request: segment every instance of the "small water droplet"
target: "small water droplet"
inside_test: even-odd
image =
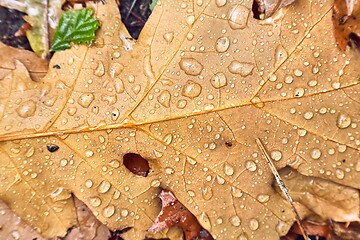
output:
[[[123,93],[125,89],[124,86],[124,84],[122,80],[117,78],[117,79],[114,80],[114,85],[116,93]]]
[[[68,115],[73,116],[76,114],[77,110],[77,108],[75,107],[69,107],[67,110]]]
[[[249,76],[252,72],[254,68],[254,65],[251,63],[244,62],[240,62],[236,60],[233,60],[228,67],[229,71],[234,74],[239,74],[243,77]]]
[[[182,109],[184,109],[186,107],[187,103],[187,101],[185,100],[179,100],[177,103],[177,108]]]
[[[291,84],[293,82],[294,78],[290,75],[286,75],[284,81],[286,82],[284,83]]]
[[[335,172],[335,176],[339,179],[344,179],[345,175],[345,172],[341,169],[336,169]]]
[[[136,95],[140,93],[141,89],[141,85],[137,84],[138,85],[134,85],[132,88],[133,93],[137,94]]]
[[[60,165],[61,167],[65,167],[68,163],[68,160],[66,159],[61,159],[60,161]]]
[[[308,120],[312,119],[314,115],[313,112],[306,112],[304,113],[304,117],[307,121]]]
[[[120,166],[120,162],[118,160],[114,159],[113,160],[109,162],[109,165],[114,168],[118,168]]]
[[[79,105],[85,108],[89,107],[91,103],[92,103],[94,99],[94,95],[90,93],[86,94],[82,94],[78,99],[78,101]]]
[[[98,192],[102,193],[106,193],[110,188],[111,187],[111,183],[105,180],[103,181],[102,181],[98,187]]]
[[[20,117],[24,118],[33,117],[36,111],[36,104],[33,100],[29,100],[20,104],[16,111]]]
[[[226,175],[230,176],[234,174],[234,169],[230,164],[226,163],[224,165],[224,171]]]
[[[49,106],[47,107],[52,107],[55,103],[58,97],[56,96],[49,98],[44,101],[44,105]]]
[[[172,42],[174,38],[174,33],[172,32],[168,32],[170,33],[165,33],[163,36],[164,39],[168,44]]]
[[[231,192],[232,196],[238,198],[242,197],[243,193],[241,190],[233,186],[231,188]]]
[[[240,226],[241,222],[240,218],[238,218],[240,217],[236,215],[231,217],[230,218],[229,220],[231,224],[236,227]]]
[[[245,234],[241,234],[238,238],[237,240],[248,240],[248,238]]]
[[[111,113],[111,117],[112,121],[115,121],[119,118],[120,114],[120,113],[119,109],[115,108],[114,108]]]
[[[202,212],[199,218],[199,222],[203,228],[204,228],[209,231],[210,231],[212,226],[211,227],[211,223],[208,215],[204,212]]]
[[[98,61],[97,64],[97,66],[95,70],[94,71],[94,75],[100,77],[104,75],[105,74],[105,70],[104,65],[102,61]]]
[[[182,90],[182,95],[191,99],[192,99],[199,96],[202,90],[202,89],[201,85],[190,80],[188,81],[187,81]]]
[[[227,79],[224,73],[220,72],[219,72],[215,74],[210,80],[211,85],[215,88],[218,89],[227,85]]]
[[[216,42],[215,48],[217,52],[222,53],[227,51],[230,45],[230,41],[228,37],[223,36],[223,37],[218,38]]]
[[[298,77],[300,77],[304,74],[303,73],[301,70],[297,69],[294,70],[294,75]]]
[[[16,230],[15,230],[11,232],[11,235],[14,240],[16,240],[20,239],[20,233]]]
[[[305,92],[304,88],[295,88],[294,91],[294,97],[302,97],[303,96]]]
[[[102,213],[104,214],[102,215],[108,218],[114,215],[115,211],[115,209],[114,205],[110,205],[104,208]]]
[[[165,168],[165,173],[168,174],[173,174],[175,172],[173,168],[169,167]]]
[[[179,63],[181,69],[188,75],[196,76],[200,74],[203,69],[203,65],[195,59],[193,58],[182,58]]]
[[[257,97],[255,97],[251,99],[251,103],[253,103],[256,107],[261,108],[263,108],[265,105],[260,98],[256,96]]]
[[[97,197],[92,197],[88,200],[90,201],[90,205],[94,207],[97,207],[101,205],[101,199]]]
[[[168,134],[166,134],[163,139],[164,143],[167,145],[171,144],[173,137],[174,136],[170,133]]]
[[[249,222],[249,228],[254,231],[258,229],[259,227],[259,222],[255,219],[251,219]]]
[[[151,186],[154,187],[159,187],[161,183],[160,181],[156,179],[157,180],[153,180],[151,183]]]
[[[229,9],[228,16],[228,22],[231,28],[234,29],[244,29],[247,25],[248,20],[250,11],[249,10],[249,9],[242,5],[238,4],[233,6]]]
[[[129,213],[127,209],[122,209],[121,212],[121,216],[126,217],[128,216],[128,212]]]
[[[162,91],[160,95],[157,98],[158,102],[163,106],[167,108],[171,107],[170,106],[170,103],[171,95],[169,91],[167,90],[163,90],[165,91]]]
[[[276,150],[274,151],[272,151],[271,154],[271,158],[276,161],[279,161],[282,157],[282,153],[280,151]]]
[[[349,115],[341,113],[342,114],[339,114],[337,118],[336,125],[338,128],[343,129],[349,127],[351,125],[352,121],[351,117]]]
[[[312,149],[310,154],[311,158],[315,159],[315,160],[320,158],[321,156],[321,150],[316,148]]]
[[[268,195],[260,194],[257,196],[257,200],[262,203],[268,202],[270,198],[270,196]]]
[[[252,172],[256,171],[257,167],[255,162],[251,160],[245,162],[245,166],[248,170]]]
[[[217,174],[216,179],[218,183],[218,184],[223,185],[225,183],[225,179],[221,177],[218,175]]]
[[[94,152],[90,150],[87,150],[85,153],[86,157],[92,157],[94,154]]]
[[[193,15],[191,15],[187,17],[186,20],[186,21],[188,25],[192,25],[193,24],[195,20],[195,16]]]
[[[91,188],[93,185],[93,184],[92,180],[89,179],[85,181],[85,185],[87,188]]]

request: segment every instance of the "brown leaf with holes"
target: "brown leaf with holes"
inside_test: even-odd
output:
[[[174,226],[178,226],[182,228],[184,232],[186,239],[191,240],[197,239],[198,240],[213,240],[212,236],[201,226],[194,215],[182,204],[178,201],[172,192],[166,190],[162,190],[159,195],[162,202],[162,207],[161,211],[156,219],[154,223],[149,229],[150,232],[157,232]],[[205,218],[203,222],[209,228],[208,224],[210,224],[209,219],[206,219],[206,216],[202,216],[200,217]]]
[[[343,50],[345,50],[347,45],[354,47],[360,48],[360,0],[334,0],[333,14],[332,18],[333,22],[334,32],[335,38],[339,47]]]
[[[64,236],[69,227],[76,225],[76,214],[72,199],[73,194],[87,205],[96,217],[113,231],[127,229],[120,237],[127,240],[159,238],[182,239],[182,230],[178,228],[165,229],[157,233],[148,232],[161,210],[161,202],[158,196],[162,189],[168,189],[215,239],[276,239],[287,234],[295,219],[290,206],[272,186],[274,177],[255,141],[259,137],[278,170],[290,165],[301,175],[325,181],[330,188],[321,189],[322,196],[332,196],[339,200],[336,185],[356,192],[360,187],[360,100],[359,75],[360,53],[351,49],[341,52],[329,27],[332,22],[332,2],[319,0],[297,0],[274,18],[259,21],[251,16],[252,1],[197,0],[191,1],[165,0],[159,1],[137,40],[131,38],[121,21],[115,0],[92,5],[101,24],[95,43],[90,46],[74,46],[69,50],[54,54],[47,75],[37,82],[31,80],[25,66],[20,62],[9,76],[0,81],[0,197],[24,220],[36,227],[45,237]],[[304,199],[296,205],[302,209],[308,208],[325,218],[349,217],[354,218],[359,215],[346,210],[341,213],[343,202],[326,200],[335,211],[316,210],[311,199]],[[124,159],[125,154],[135,154],[146,160],[149,170],[140,175],[135,174],[138,165],[130,167]],[[305,195],[314,196],[311,182],[306,182],[311,186],[302,188]],[[315,214],[304,210],[301,216],[306,218]],[[317,195],[313,199],[323,199]]]
[[[272,16],[278,11],[284,7],[285,7],[293,3],[296,0],[254,0],[252,10],[253,8],[254,17],[258,19],[263,19],[261,20],[268,18]]]

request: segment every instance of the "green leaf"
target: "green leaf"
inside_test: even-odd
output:
[[[157,2],[157,0],[152,0],[152,3],[150,5],[150,10],[153,11],[155,6],[156,6]]]
[[[64,50],[70,48],[70,42],[77,44],[84,43],[88,44],[92,43],[95,37],[95,32],[99,26],[99,22],[96,18],[92,17],[93,13],[94,13],[92,9],[82,9],[76,11],[70,10],[66,11],[61,18],[57,29],[55,33],[51,49],[50,51],[57,51]]]

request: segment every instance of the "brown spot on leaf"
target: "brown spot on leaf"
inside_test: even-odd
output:
[[[185,236],[187,240],[213,240],[213,238],[208,231],[203,228],[199,223],[194,215],[181,203],[177,199],[172,192],[166,190],[162,190],[159,196],[162,202],[162,209],[155,221],[148,231],[153,232],[157,232],[169,227],[178,226],[182,228],[184,232]]]
[[[141,155],[134,153],[128,153],[123,156],[123,163],[128,170],[137,175],[140,176],[146,177],[148,175],[150,168],[147,160],[142,157]]]
[[[252,7],[253,15],[254,13],[254,18],[262,20],[272,16],[274,13],[284,7],[289,5],[295,1],[296,0],[254,0]]]

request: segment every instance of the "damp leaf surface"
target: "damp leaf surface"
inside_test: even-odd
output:
[[[39,82],[32,82],[26,73],[26,68],[20,65],[0,82],[0,197],[23,219],[40,229],[45,237],[64,235],[67,228],[75,224],[76,215],[71,197],[72,193],[86,204],[98,219],[112,229],[128,229],[120,236],[126,239],[162,238],[181,239],[182,234],[171,229],[154,234],[147,231],[153,224],[161,209],[161,202],[158,197],[162,189],[168,189],[197,218],[199,223],[216,239],[277,239],[286,234],[295,220],[289,205],[272,186],[274,178],[254,139],[260,138],[278,170],[289,165],[300,174],[351,188],[355,191],[360,188],[359,135],[360,104],[359,85],[359,52],[349,50],[340,51],[332,35],[331,23],[332,7],[331,2],[299,0],[284,8],[277,17],[260,21],[252,18],[252,1],[209,0],[184,2],[176,0],[164,0],[158,2],[137,41],[131,39],[120,19],[115,3],[111,1],[94,5],[95,15],[101,25],[91,46],[75,45],[69,50],[53,54],[48,74]],[[130,171],[123,163],[124,154],[137,154],[148,161],[149,173],[140,176]],[[309,211],[302,199],[300,215],[304,217]],[[354,202],[358,201],[358,195],[353,194]]]

